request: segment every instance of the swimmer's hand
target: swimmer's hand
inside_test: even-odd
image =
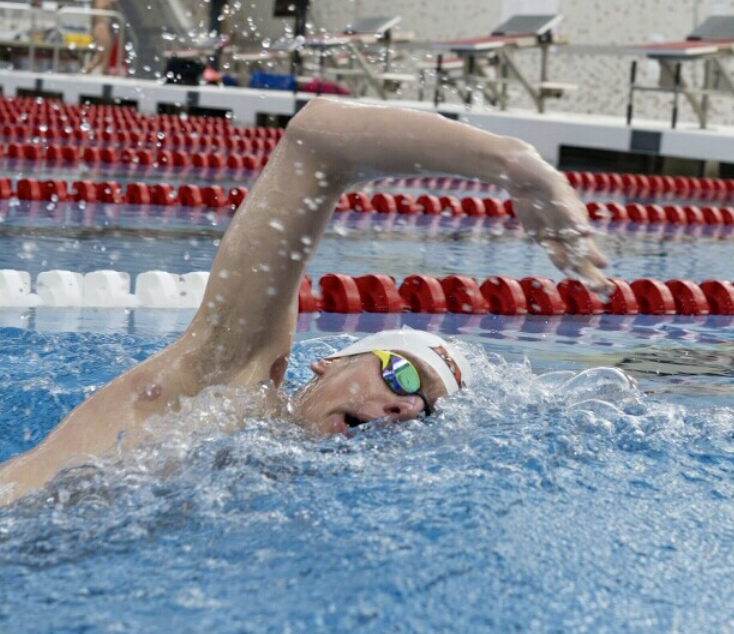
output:
[[[510,179],[510,192],[513,197],[513,206],[516,216],[528,234],[545,249],[553,263],[558,269],[567,274],[574,274],[583,280],[592,291],[605,295],[611,294],[616,288],[600,271],[608,262],[598,249],[592,237],[586,208],[564,176],[547,164],[540,164],[534,151],[531,147],[526,153],[515,161]]]

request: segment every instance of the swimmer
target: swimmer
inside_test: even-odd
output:
[[[114,46],[111,20],[111,16],[107,15],[96,15],[92,17],[92,36],[94,44],[94,52],[92,57],[82,70],[83,73],[99,75],[108,74],[111,66],[113,65],[112,55]],[[113,11],[117,10],[117,0],[95,0],[92,7],[96,10]]]
[[[0,503],[13,500],[51,480],[60,470],[88,462],[90,457],[141,444],[146,436],[145,420],[179,410],[182,398],[193,397],[209,386],[249,387],[267,385],[274,396],[284,376],[296,326],[300,280],[342,193],[359,183],[387,176],[451,175],[493,183],[511,192],[516,214],[528,232],[545,248],[558,268],[581,275],[594,290],[609,292],[609,283],[598,268],[606,264],[590,236],[586,210],[562,175],[541,159],[532,147],[514,138],[497,136],[440,116],[406,109],[315,98],[292,119],[275,151],[225,233],[215,257],[201,307],[180,339],[103,387],[73,410],[38,446],[0,466]],[[376,418],[395,423],[430,414],[438,401],[471,382],[471,368],[459,351],[435,335],[407,329],[375,334],[311,365],[315,378],[296,394],[289,405],[299,423],[317,435],[339,434]]]

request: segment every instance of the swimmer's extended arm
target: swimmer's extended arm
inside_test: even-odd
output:
[[[516,213],[530,234],[545,246],[558,268],[571,268],[602,289],[607,283],[597,268],[605,263],[590,238],[585,208],[561,174],[546,163],[530,145],[513,138],[496,136],[437,115],[400,108],[364,105],[327,99],[314,99],[290,123],[284,137],[223,238],[215,260],[202,307],[184,338],[202,343],[207,381],[222,381],[243,370],[254,359],[273,359],[289,351],[295,322],[297,290],[307,261],[316,247],[341,193],[359,182],[390,175],[449,174],[494,183],[509,190],[514,199]]]

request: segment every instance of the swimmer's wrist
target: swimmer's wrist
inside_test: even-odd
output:
[[[543,159],[534,147],[520,140],[515,140],[504,159],[503,177],[506,182],[505,186],[513,197],[524,197],[541,198],[547,201],[559,198],[566,198],[572,191],[563,175]]]

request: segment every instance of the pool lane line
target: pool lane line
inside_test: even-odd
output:
[[[544,276],[529,276],[518,280],[507,276],[490,276],[480,283],[474,276],[450,275],[441,278],[420,274],[406,276],[398,287],[395,277],[385,274],[369,274],[357,276],[328,272],[318,280],[319,294],[314,294],[311,277],[303,276],[298,292],[299,312],[368,313],[488,314],[513,315],[634,315],[638,314],[667,315],[734,315],[734,285],[731,281],[710,279],[699,283],[685,279],[658,280],[644,277],[631,282],[611,277],[607,278],[614,289],[607,298],[590,290],[581,280],[566,278],[557,283]],[[141,307],[164,308],[196,307],[201,303],[209,276],[207,271],[197,271],[181,275],[164,271],[149,271],[138,274],[135,279],[135,292],[131,292],[131,277],[128,273],[111,270],[92,271],[85,274],[62,270],[45,271],[38,274],[36,284],[37,294],[30,293],[31,283],[29,272],[5,269],[0,272],[0,307],[35,307],[41,305],[56,307],[78,306],[105,308]]]
[[[40,207],[33,211],[11,208],[5,212],[0,206],[0,236],[57,237],[77,238],[115,236],[166,238],[201,237],[220,238],[231,220],[230,214],[218,214],[213,210],[182,208],[166,208],[162,211],[150,207],[96,203],[80,207],[75,203],[55,203],[50,210],[46,203],[29,203]],[[355,212],[342,212],[333,216],[329,224],[330,231],[345,240],[367,240],[391,236],[429,238],[439,241],[454,240],[463,235],[468,239],[486,238],[490,240],[528,239],[518,220],[511,218],[499,218],[443,215],[439,216],[384,214],[366,214]],[[718,241],[734,238],[734,225],[697,225],[603,221],[592,221],[591,225],[598,236],[620,236],[671,241],[697,240]],[[161,218],[170,226],[160,228]],[[185,215],[176,214],[183,210],[187,210]]]
[[[24,201],[125,203],[166,207],[177,206],[214,209],[221,213],[232,214],[245,199],[249,191],[246,187],[232,187],[227,190],[219,185],[202,186],[187,184],[176,187],[169,183],[119,182],[114,180],[101,181],[79,180],[71,182],[61,179],[41,180],[23,177],[14,183],[9,179],[0,179],[0,199],[17,198]],[[468,196],[461,198],[451,195],[439,196],[427,193],[416,197],[410,194],[393,194],[378,192],[369,197],[368,193],[355,191],[342,194],[336,206],[335,211],[356,211],[364,213],[415,215],[432,215],[514,217],[513,200],[493,197]],[[630,220],[639,223],[734,225],[734,207],[725,206],[663,205],[634,203],[600,202],[592,201],[586,204],[587,212],[591,220],[623,222]]]

